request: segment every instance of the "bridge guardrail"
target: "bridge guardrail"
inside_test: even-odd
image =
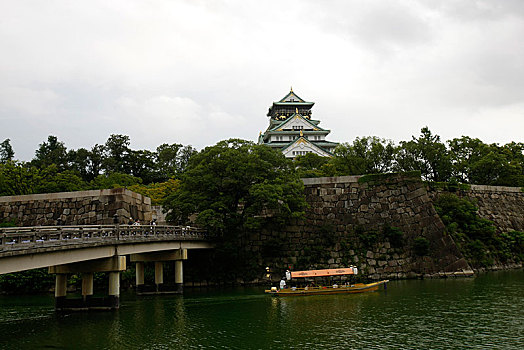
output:
[[[198,228],[187,226],[151,225],[80,225],[76,226],[46,226],[24,227],[12,227],[0,228],[0,252],[12,250],[46,247],[57,245],[91,243],[109,241],[136,241],[169,239],[170,237],[179,239],[204,240],[208,238],[207,233],[203,230]]]

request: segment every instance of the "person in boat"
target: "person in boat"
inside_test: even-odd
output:
[[[280,289],[285,289],[286,287],[286,283],[284,278],[282,278],[280,282]]]

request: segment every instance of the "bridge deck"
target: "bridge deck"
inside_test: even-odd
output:
[[[0,228],[0,273],[12,272],[64,263],[93,259],[115,255],[124,255],[136,253],[183,248],[212,248],[206,232],[198,228],[185,226],[143,225],[85,225],[81,226],[48,226]]]

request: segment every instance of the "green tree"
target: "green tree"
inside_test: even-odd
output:
[[[1,143],[0,144],[0,163],[5,163],[9,161],[13,160],[14,154],[13,148],[12,147],[10,143],[10,139],[6,139]]]
[[[187,168],[183,175],[179,190],[165,200],[164,205],[168,210],[168,221],[187,224],[190,215],[197,214],[196,222],[217,237],[217,253],[223,260],[223,267],[227,269],[236,266],[246,266],[253,262],[253,255],[245,253],[244,246],[247,241],[247,234],[251,231],[271,227],[279,227],[292,218],[301,217],[306,204],[303,189],[303,184],[294,170],[292,162],[286,159],[283,154],[264,145],[257,145],[252,142],[236,139],[230,139],[218,143],[192,156]]]
[[[148,184],[158,180],[156,168],[157,166],[155,162],[156,154],[148,150],[130,150],[127,162],[127,168],[131,175],[142,179],[144,183]]]
[[[79,176],[70,170],[59,172],[57,167],[54,163],[44,169],[41,169],[39,175],[39,180],[35,188],[35,193],[45,193],[66,192],[86,190],[88,187],[87,183]]]
[[[76,172],[81,176],[83,180],[87,182],[91,181],[99,175],[102,169],[102,161],[103,161],[105,146],[96,144],[89,150],[84,148],[80,148],[77,150],[72,150],[68,152],[68,157],[70,166],[72,170]]]
[[[401,141],[396,153],[396,170],[401,171],[409,171],[420,170],[423,179],[431,181],[448,181],[451,176],[451,160],[447,148],[440,140],[440,136],[432,134],[428,127],[421,128],[421,134],[418,138],[412,137],[412,141]]]
[[[69,164],[70,164],[72,170],[78,173],[84,180],[88,179],[89,154],[89,150],[83,148],[79,148],[78,150],[70,150],[68,153]]]
[[[31,194],[36,193],[38,187],[41,180],[40,172],[36,167],[16,161],[10,161],[4,164],[0,164],[0,195],[7,196]]]
[[[88,178],[85,180],[96,178],[101,172],[103,168],[104,155],[105,147],[104,145],[95,144],[90,151],[89,157],[88,172],[87,170]]]
[[[105,174],[97,176],[90,184],[90,187],[94,189],[105,189],[116,188],[129,187],[134,185],[138,185],[142,183],[142,179],[135,177],[131,175],[120,173],[116,173]]]
[[[129,136],[117,134],[111,134],[105,144],[104,150],[103,163],[103,168],[106,173],[110,173],[115,172],[128,174],[130,173],[128,163],[131,150],[129,147],[130,143],[130,139]]]
[[[300,155],[295,158],[294,163],[298,172],[299,176],[304,178],[311,177],[316,177],[327,176],[324,171],[326,165],[330,160],[330,158],[320,156],[314,153],[307,153],[304,155]]]
[[[156,148],[156,161],[159,173],[159,177],[164,181],[176,177],[179,172],[178,165],[179,150],[182,148],[182,144],[166,144],[164,143]]]
[[[41,143],[35,153],[35,156],[31,162],[31,165],[35,166],[42,169],[54,164],[56,165],[59,171],[66,170],[68,167],[68,161],[67,150],[63,142],[58,141],[58,137],[50,135],[46,142]]]
[[[372,137],[358,137],[354,140],[353,144],[345,143],[340,144],[334,151],[335,157],[333,161],[339,175],[354,175],[380,173],[388,172],[392,169],[395,151],[394,145],[392,141],[383,139],[374,136]]]
[[[449,149],[450,159],[452,163],[452,176],[462,183],[471,183],[472,175],[471,165],[477,162],[489,152],[489,146],[484,143],[478,138],[471,138],[467,136],[463,136],[460,138],[456,138],[447,142]]]
[[[127,188],[130,190],[136,192],[151,198],[152,204],[155,205],[161,205],[164,201],[167,196],[172,194],[177,191],[180,184],[180,180],[176,179],[170,179],[164,182],[152,183],[147,185],[139,184],[132,185]]]
[[[524,187],[524,143],[518,143],[512,142],[502,146],[502,151],[509,160],[509,169],[508,173],[502,175],[497,184],[509,186]]]
[[[187,167],[192,156],[196,154],[197,150],[193,147],[190,145],[188,145],[181,148],[177,157],[177,169],[179,173],[185,171],[186,167]]]

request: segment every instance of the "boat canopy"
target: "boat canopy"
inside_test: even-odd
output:
[[[317,277],[335,276],[342,275],[356,275],[358,272],[357,268],[353,267],[348,268],[326,269],[317,270],[299,271],[291,271],[291,278]]]

